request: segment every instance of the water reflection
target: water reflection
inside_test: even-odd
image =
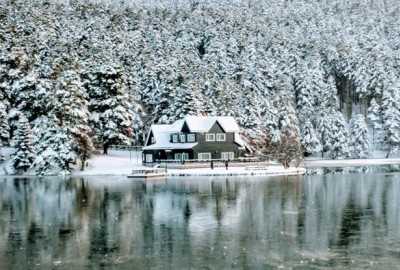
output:
[[[175,179],[148,181],[129,180],[121,177],[80,179],[36,178],[27,179],[7,178],[0,180],[0,261],[5,269],[24,268],[116,268],[170,269],[207,268],[221,269],[240,268],[285,268],[310,267],[323,269],[327,267],[356,268],[375,268],[378,263],[381,268],[395,267],[400,264],[400,183],[397,173],[379,174],[336,174],[295,177],[208,179]]]
[[[359,174],[364,173],[380,173],[399,172],[400,170],[400,165],[398,164],[391,164],[393,165],[369,166],[364,166],[342,167],[315,167],[307,168],[307,174],[310,175],[314,175],[335,174],[344,174],[355,173]]]

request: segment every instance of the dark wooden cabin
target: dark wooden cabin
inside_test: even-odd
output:
[[[170,125],[152,125],[146,140],[143,150],[143,163],[152,163],[157,161],[170,160],[209,160],[213,159],[220,160],[231,160],[243,157],[250,152],[250,151],[240,136],[240,129],[233,117],[221,116],[188,116],[183,119],[176,122]]]

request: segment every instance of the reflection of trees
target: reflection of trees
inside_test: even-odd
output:
[[[244,180],[232,179],[171,179],[159,182],[144,182],[110,178],[78,179],[12,179],[0,183],[0,259],[4,268],[27,268],[28,264],[52,265],[53,261],[61,261],[71,267],[85,265],[95,267],[119,264],[133,265],[137,268],[150,268],[163,265],[167,268],[188,268],[194,264],[206,267],[211,265],[215,268],[275,268],[280,266],[297,267],[296,262],[313,259],[315,263],[325,266],[343,265],[350,259],[362,263],[364,258],[372,255],[372,260],[390,260],[394,263],[399,263],[400,259],[393,257],[393,252],[400,244],[400,206],[399,202],[400,184],[396,175],[345,175],[331,175],[322,176],[258,178]],[[6,258],[3,254],[13,254]]]

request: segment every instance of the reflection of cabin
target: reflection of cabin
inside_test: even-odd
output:
[[[249,151],[239,134],[240,129],[233,117],[201,116],[186,116],[185,118],[170,125],[152,125],[146,140],[143,150],[143,163],[150,163],[159,160],[184,160],[193,159],[206,160],[215,159],[230,160],[242,157],[249,152]]]

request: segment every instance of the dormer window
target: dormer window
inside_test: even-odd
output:
[[[185,134],[181,134],[180,137],[180,141],[182,142],[186,142],[186,135]]]
[[[215,134],[206,134],[206,141],[215,141]]]
[[[155,142],[155,138],[153,137],[151,137],[151,144],[154,144]]]
[[[178,141],[178,135],[177,134],[173,134],[172,137],[172,142],[177,143]]]
[[[190,142],[195,142],[195,134],[188,134],[187,137],[187,141]]]
[[[217,134],[217,139],[216,137],[217,141],[226,141],[226,134],[222,133],[218,133],[220,134]]]

